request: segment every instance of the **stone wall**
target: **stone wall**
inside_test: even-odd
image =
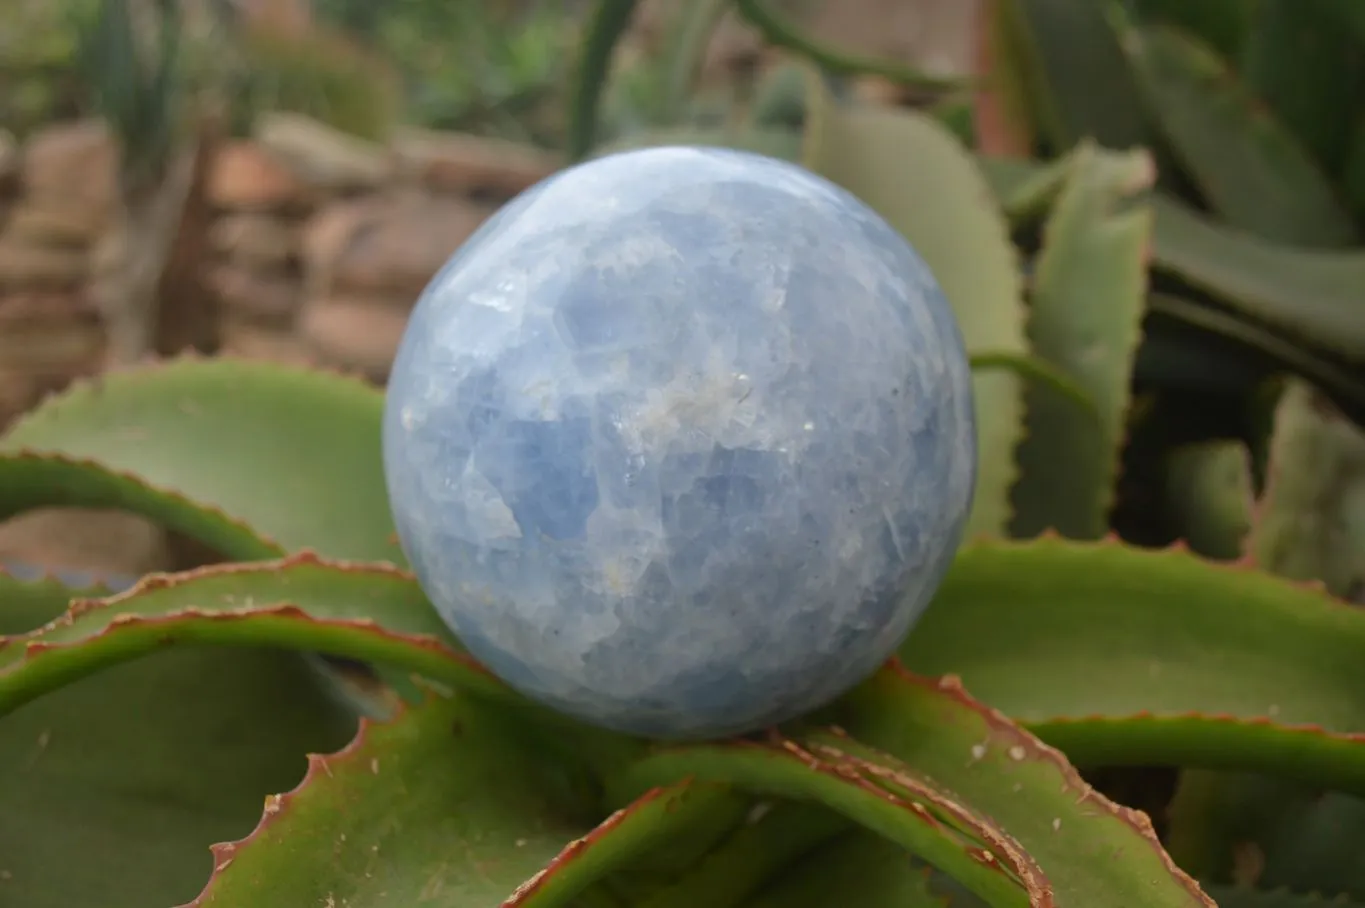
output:
[[[99,370],[102,358],[103,330],[85,292],[96,244],[107,227],[113,196],[113,151],[100,124],[80,123],[40,133],[22,149],[6,136],[0,135],[0,423],[47,391],[64,385],[74,376]]]
[[[222,352],[232,355],[330,365],[384,381],[412,304],[446,259],[500,203],[559,167],[557,158],[526,147],[461,135],[405,130],[386,146],[360,141],[296,115],[276,114],[263,117],[253,138],[226,142],[215,155],[207,177],[207,194],[214,211],[203,275],[217,306]],[[98,271],[114,198],[116,151],[99,122],[53,124],[20,147],[0,137],[0,424],[33,403],[39,396],[101,366],[104,344],[101,323],[90,302],[89,281]]]

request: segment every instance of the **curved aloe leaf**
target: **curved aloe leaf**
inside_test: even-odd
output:
[[[1029,50],[1025,59],[1034,60],[1048,91],[1043,106],[1053,112],[1042,125],[1050,127],[1053,152],[1064,152],[1083,139],[1090,138],[1104,146],[1114,148],[1151,147],[1155,144],[1133,77],[1104,15],[1104,6],[1091,0],[994,0],[1009,7],[1001,13],[1019,22]]]
[[[1015,718],[1082,764],[1162,764],[1262,770],[1331,787],[1365,793],[1365,663],[1357,657],[1365,647],[1365,612],[1334,602],[1319,590],[1238,566],[1204,561],[1182,549],[1144,550],[1109,542],[1078,543],[1047,537],[1028,543],[987,542],[962,549],[936,599],[900,651],[917,672],[958,674],[976,695]]]
[[[177,575],[151,575],[127,592],[106,599],[77,600],[66,614],[28,633],[0,639],[0,714],[94,671],[153,652],[174,642],[203,642],[244,646],[269,645],[324,652],[392,664],[440,678],[459,677],[464,685],[497,692],[501,685],[464,653],[409,574],[377,565],[330,564],[305,553],[278,561],[217,565]]]
[[[1365,319],[1358,318],[1358,303],[1365,288],[1365,253],[1299,249],[1262,240],[1252,235],[1220,227],[1175,199],[1160,197],[1155,200],[1156,221],[1153,254],[1154,264],[1253,317],[1355,360],[1365,359]]]
[[[980,813],[958,801],[940,780],[906,771],[897,771],[895,788],[883,785],[867,764],[837,752],[816,753],[806,742],[783,738],[775,733],[769,740],[658,747],[612,780],[616,800],[624,800],[669,780],[684,777],[732,785],[744,790],[823,804],[934,864],[992,906],[1032,905],[1036,908],[1050,904],[1047,879],[1018,844]]]
[[[173,575],[151,575],[127,592],[109,598],[76,602],[65,616],[27,634],[0,639],[0,715],[92,673],[179,643],[275,647],[309,653],[319,652],[401,670],[451,685],[501,704],[503,708],[554,731],[544,746],[608,766],[635,753],[636,741],[587,727],[523,699],[466,654],[409,574],[385,565],[326,562],[305,551],[281,560],[217,565]]]
[[[596,825],[597,801],[564,775],[560,763],[523,741],[495,712],[465,698],[434,696],[383,725],[366,722],[352,744],[330,757],[310,757],[307,776],[293,791],[268,799],[260,823],[245,839],[214,847],[215,872],[192,906],[229,905],[282,906],[395,902],[403,904],[541,906],[566,905],[616,871],[628,868],[659,846],[702,825],[727,827],[742,819],[744,802],[722,789],[690,784],[655,790]]]
[[[1334,357],[1328,357],[1318,350],[1306,347],[1270,328],[1227,311],[1168,294],[1155,293],[1148,296],[1149,312],[1201,333],[1218,335],[1260,355],[1278,371],[1293,373],[1320,387],[1343,405],[1351,408],[1354,413],[1365,414],[1365,378],[1343,365]]]
[[[1168,26],[1121,27],[1120,39],[1153,116],[1159,121],[1170,144],[1211,205],[1230,224],[1273,241],[1316,246],[1350,245],[1359,235],[1350,215],[1339,203],[1329,179],[1297,139],[1274,119],[1214,51],[1194,38]]]
[[[1131,365],[1141,337],[1152,214],[1141,199],[1156,177],[1151,160],[1143,151],[1115,155],[1084,142],[1073,152],[1069,175],[1044,229],[1043,247],[1034,273],[1027,332],[1036,354],[1081,384],[1101,415],[1098,423],[1047,388],[1035,385],[1027,390],[1027,435],[1019,450],[1020,480],[1013,490],[1015,535],[1032,535],[1051,527],[1072,538],[1096,538],[1107,528],[1129,399]]]
[[[212,870],[209,845],[245,834],[260,815],[262,797],[293,786],[305,770],[304,753],[335,750],[354,734],[354,716],[319,691],[312,676],[292,654],[268,651],[182,648],[110,669],[96,681],[72,684],[10,714],[0,724],[0,796],[5,818],[0,824],[4,902],[36,908],[62,908],[94,904],[116,908],[179,904],[195,896]]]
[[[809,745],[819,757],[832,749],[860,756],[868,745],[884,753],[867,757],[865,764],[891,766],[903,774],[908,766],[955,793],[967,804],[990,816],[1035,859],[1051,886],[1056,905],[1213,906],[1211,902],[1162,850],[1147,816],[1112,803],[1085,783],[1064,757],[1000,715],[971,699],[953,677],[935,681],[913,676],[894,662],[837,704],[833,716],[851,737],[826,738]]]
[[[1301,787],[1245,774],[1188,772],[1183,775],[1171,806],[1171,846],[1173,853],[1212,879],[1232,879],[1237,854],[1259,854],[1259,874],[1269,885],[1320,886],[1326,891],[1365,895],[1365,875],[1360,874],[1352,846],[1341,846],[1365,830],[1365,800],[1335,793],[1321,794],[1313,779]],[[1354,540],[1360,531],[1362,482],[1365,472],[1365,442],[1360,431],[1306,383],[1293,382],[1284,390],[1277,409],[1270,450],[1268,478],[1250,551],[1261,566],[1291,578],[1323,580],[1328,590],[1340,596],[1359,597],[1365,575]]]
[[[930,117],[906,111],[838,104],[818,77],[811,76],[805,153],[806,165],[862,198],[903,234],[924,258],[951,302],[970,354],[1027,355],[1017,258],[1003,216],[989,198],[989,189],[971,158],[955,137]],[[1010,515],[1009,490],[1018,475],[1013,456],[1022,434],[1023,406],[1020,380],[1012,374],[998,373],[973,376],[978,427],[979,467],[977,491],[967,534],[1003,534]]]
[[[1339,596],[1358,596],[1365,592],[1365,465],[1365,434],[1313,388],[1297,380],[1286,387],[1276,411],[1265,492],[1260,502],[1250,548],[1257,565],[1291,579],[1324,581],[1329,591]]]
[[[210,544],[230,559],[250,560],[308,547],[332,557],[403,562],[388,509],[379,448],[383,393],[356,380],[330,373],[257,362],[187,359],[107,375],[52,399],[19,421],[0,440],[0,517],[42,506],[67,505],[116,507],[138,512]],[[284,477],[278,484],[261,482],[265,476]]]
[[[1358,304],[1365,287],[1365,253],[1357,251],[1310,250],[1269,242],[1248,233],[1223,227],[1172,197],[1159,194],[1152,200],[1156,217],[1151,260],[1158,271],[1168,273],[1213,296],[1254,319],[1356,361],[1365,359],[1365,319],[1358,318]],[[1012,219],[1029,219],[1051,202],[1062,183],[1066,162],[1039,163],[987,158],[977,158],[986,180]]]

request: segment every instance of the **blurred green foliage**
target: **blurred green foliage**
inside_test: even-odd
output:
[[[0,124],[22,135],[43,121],[80,111],[86,92],[72,63],[80,44],[82,29],[92,21],[97,12],[99,0],[6,0],[4,23],[0,30]]]

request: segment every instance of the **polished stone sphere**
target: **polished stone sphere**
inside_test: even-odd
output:
[[[391,373],[383,425],[385,476],[401,543],[428,596],[471,653],[510,685],[544,704],[602,727],[659,738],[715,737],[757,730],[817,708],[864,679],[895,651],[934,593],[960,542],[975,486],[976,442],[968,361],[952,312],[925,263],[891,227],[854,196],[795,165],[731,150],[667,147],[613,154],[560,172],[514,198],[457,251],[418,300]]]

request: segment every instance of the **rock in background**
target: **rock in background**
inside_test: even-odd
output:
[[[86,292],[94,247],[107,226],[114,195],[114,144],[100,121],[85,121],[43,129],[20,150],[9,136],[0,137],[0,426],[7,422],[46,392],[64,387],[72,378],[99,370],[104,346],[103,329]]]
[[[206,282],[217,302],[223,354],[288,361],[303,359],[303,353],[294,333],[302,295],[303,278],[299,258],[299,239],[304,224],[318,202],[316,195],[284,162],[256,142],[241,139],[224,145],[210,171],[207,194],[217,216],[210,230],[211,261],[204,264],[208,271]]]
[[[211,164],[205,192],[214,214],[202,279],[216,299],[224,355],[328,365],[384,382],[413,303],[447,258],[503,202],[563,165],[556,156],[517,144],[450,133],[404,129],[384,145],[357,139],[298,115],[277,113],[259,117],[252,136],[225,143]],[[50,125],[21,144],[0,130],[0,426],[76,377],[94,372],[103,364],[104,330],[90,301],[89,282],[118,251],[109,227],[115,194],[117,148],[97,120]],[[914,60],[938,73],[966,70],[976,0],[818,0],[803,18],[806,29],[845,51]],[[170,564],[164,534],[138,518],[96,511],[42,511],[0,525],[0,559],[137,574]],[[754,69],[777,59],[752,30],[731,16],[717,31],[705,61],[703,84]],[[680,0],[646,0],[634,24],[632,41],[646,47],[665,40]],[[870,79],[859,91],[895,102],[898,93]]]
[[[299,327],[300,336],[316,360],[381,382],[385,381],[408,317],[417,298],[447,259],[500,204],[560,167],[556,158],[517,145],[469,136],[410,131],[398,136],[392,147],[393,181],[385,190],[327,206],[310,221],[302,243],[308,295]]]

